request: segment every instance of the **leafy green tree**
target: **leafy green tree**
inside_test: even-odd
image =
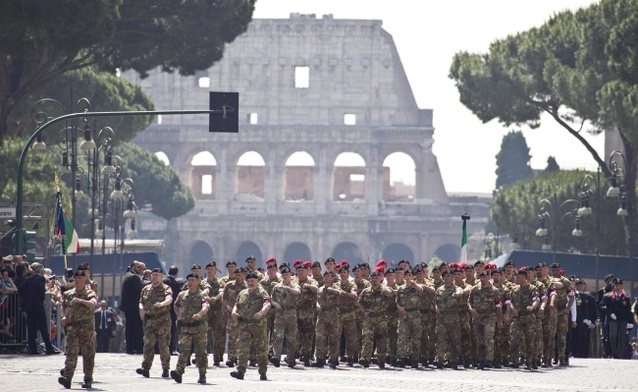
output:
[[[539,218],[541,203],[550,216],[545,218],[545,226],[549,231],[548,239],[551,246],[556,239],[556,250],[561,251],[576,250],[585,253],[595,253],[597,240],[601,254],[620,254],[624,253],[623,228],[622,220],[615,214],[619,206],[617,199],[605,199],[604,194],[605,187],[603,178],[598,191],[596,181],[596,174],[577,170],[546,173],[501,189],[494,197],[490,215],[500,231],[509,233],[511,237],[516,236],[520,245],[527,249],[539,249],[543,244],[544,240],[534,234],[539,227]],[[580,199],[581,191],[586,188],[588,183],[591,190],[590,201],[593,211],[592,216],[580,216],[580,227],[584,235],[579,238],[573,237],[572,233],[581,203]],[[597,217],[601,219],[601,230],[597,233],[595,223]],[[586,175],[592,176],[588,181],[584,181]]]
[[[531,156],[524,136],[521,131],[512,131],[504,136],[502,142],[500,151],[496,156],[497,169],[496,170],[497,177],[496,182],[496,189],[510,185],[522,180],[532,177],[533,173],[530,164]]]
[[[245,31],[252,17],[256,0],[199,0],[179,2],[168,0],[97,0],[93,1],[75,0],[42,1],[34,0],[3,0],[0,5],[0,145],[7,136],[15,135],[16,129],[8,124],[8,119],[15,107],[30,96],[36,96],[43,87],[67,72],[95,66],[114,74],[117,68],[124,70],[132,69],[145,76],[149,70],[159,67],[165,71],[177,71],[184,75],[192,75],[198,70],[206,69],[222,58],[224,46]]]
[[[455,80],[462,103],[484,122],[496,119],[505,125],[527,125],[532,128],[540,126],[541,114],[546,113],[589,151],[607,179],[621,173],[627,201],[630,207],[628,216],[624,218],[626,252],[634,255],[638,254],[636,207],[636,171],[638,164],[638,112],[636,108],[638,93],[638,41],[635,37],[638,26],[638,2],[631,0],[602,0],[598,3],[574,13],[568,11],[557,14],[542,26],[492,42],[488,52],[483,54],[463,52],[455,54],[450,70],[450,77]],[[614,127],[618,130],[626,163],[621,160],[622,173],[613,171],[613,166],[580,134],[584,129],[595,134]]]
[[[545,169],[545,173],[552,173],[560,171],[560,168],[554,156],[549,156],[547,160],[547,165]]]

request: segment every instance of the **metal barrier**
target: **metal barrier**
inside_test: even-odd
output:
[[[21,309],[20,297],[18,293],[12,293],[10,294],[3,294],[0,300],[0,349],[3,351],[19,351],[26,347],[27,343],[27,322],[25,313]]]

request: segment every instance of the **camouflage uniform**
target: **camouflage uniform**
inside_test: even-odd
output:
[[[543,326],[542,317],[540,313],[540,306],[538,306],[534,312],[535,316],[534,331],[534,360],[540,362],[542,358],[543,354],[543,337],[542,332]],[[543,282],[534,280],[535,281],[530,280],[530,284],[534,285],[538,291],[541,303],[547,300],[547,296],[546,287]]]
[[[325,351],[328,347],[329,359],[330,363],[337,363],[339,352],[340,335],[336,334],[339,330],[339,321],[338,306],[340,293],[328,290],[327,286],[323,286],[319,288],[317,295],[317,301],[322,311],[317,315],[316,332],[316,357],[318,361],[325,360],[326,355]],[[336,283],[330,287],[338,289],[339,287]]]
[[[172,296],[172,290],[168,285],[161,283],[156,287],[150,284],[142,288],[140,299],[140,303],[145,313],[143,321],[144,326],[143,347],[143,357],[142,368],[147,370],[151,368],[155,353],[154,349],[157,341],[159,348],[162,369],[168,371],[170,367],[170,355],[169,348],[171,327],[170,306],[155,308],[154,305],[165,301],[168,296]]]
[[[286,338],[287,356],[287,360],[290,362],[294,361],[296,356],[296,351],[298,347],[297,336],[298,332],[297,327],[297,316],[296,303],[298,295],[293,295],[289,290],[284,288],[286,286],[299,289],[298,284],[291,282],[287,285],[280,281],[272,290],[272,300],[281,306],[282,310],[275,310],[274,327],[273,350],[275,359],[280,359],[283,349],[284,338]]]
[[[268,346],[267,341],[266,318],[263,317],[259,320],[254,320],[254,315],[262,309],[265,303],[270,302],[270,297],[266,291],[259,285],[255,290],[244,289],[239,293],[236,303],[237,312],[239,315],[239,344],[237,352],[238,358],[238,362],[237,369],[239,373],[245,374],[251,346],[255,348],[255,353],[258,366],[258,371],[260,375],[266,375],[268,359],[267,354]]]
[[[371,286],[364,289],[358,298],[358,302],[363,310],[361,358],[367,362],[370,362],[374,344],[376,341],[377,359],[380,365],[385,363],[385,358],[387,354],[388,338],[386,309],[387,311],[387,301],[381,285],[375,289]]]
[[[533,342],[535,318],[534,312],[531,312],[525,309],[535,302],[540,300],[537,289],[533,286],[528,284],[525,288],[516,284],[511,290],[508,299],[506,299],[506,303],[510,302],[517,311],[518,315],[512,317],[510,336],[510,359],[516,366],[519,362],[520,345],[524,338],[525,348],[524,354],[526,365],[531,365],[534,357],[534,349]]]
[[[398,342],[398,327],[399,317],[398,310],[396,306],[396,295],[385,298],[388,304],[386,313],[388,322],[388,352],[386,362],[393,363],[397,360]],[[395,283],[393,286],[387,285],[387,287],[395,292],[395,294],[399,286]]]
[[[179,309],[180,318],[179,319],[180,328],[179,335],[179,355],[177,364],[175,370],[176,373],[183,374],[186,365],[191,353],[191,346],[194,345],[197,364],[200,376],[205,375],[208,364],[206,349],[207,339],[206,333],[207,327],[207,319],[204,317],[198,320],[194,320],[192,316],[201,311],[203,306],[207,303],[207,298],[203,292],[198,288],[193,294],[188,290],[180,292],[175,303],[175,307]]]
[[[509,354],[509,340],[511,324],[511,319],[507,319],[503,318],[502,325],[496,325],[495,334],[495,339],[494,358],[495,364],[500,365],[508,362]],[[509,282],[505,280],[499,286],[493,285],[496,289],[498,289],[504,305],[505,305],[505,298],[508,297],[512,286]]]
[[[274,355],[274,350],[273,346],[274,342],[274,332],[275,310],[272,306],[266,316],[267,318],[266,325],[267,323],[268,345],[268,349],[269,357]],[[272,297],[273,288],[277,284],[281,282],[281,277],[275,277],[275,279],[271,279],[269,276],[265,276],[260,282],[261,287]]]
[[[561,363],[565,361],[566,355],[566,343],[567,333],[569,326],[569,313],[565,314],[564,310],[566,309],[569,301],[569,296],[573,295],[571,283],[566,277],[560,277],[559,279],[563,287],[559,289],[556,289],[556,309],[557,313],[556,334],[557,338],[556,340],[558,353],[558,357]]]
[[[362,343],[363,314],[357,306],[356,313],[356,331],[357,347],[356,351],[357,357],[361,357]],[[370,281],[362,278],[358,281],[354,279],[354,283],[356,287],[356,291],[358,296],[359,297],[365,288],[371,287]]]
[[[84,382],[92,382],[93,376],[94,362],[96,347],[95,325],[94,310],[80,303],[72,303],[73,298],[77,298],[85,300],[98,299],[95,292],[85,287],[81,291],[74,288],[64,293],[62,305],[65,310],[67,320],[66,331],[66,358],[62,376],[69,380],[73,377],[77,364],[77,358],[80,351],[82,352],[83,362]]]
[[[551,305],[551,301],[555,301],[556,293],[552,280],[548,275],[546,278],[542,280],[547,289],[547,305],[541,318],[542,320],[542,331],[543,353],[543,362],[544,366],[549,366],[553,357],[554,357],[555,340],[557,325],[557,309],[555,305]]]
[[[473,325],[475,333],[478,358],[482,363],[487,362],[493,362],[494,358],[494,341],[497,318],[497,309],[502,307],[502,297],[500,291],[491,284],[485,287],[480,282],[471,289],[468,301],[469,305],[478,313],[477,317],[473,319]]]
[[[465,291],[459,298],[461,306],[459,308],[459,320],[460,336],[462,344],[462,347],[460,351],[461,361],[463,361],[466,367],[476,359],[473,348],[475,348],[475,343],[474,334],[472,328],[471,318],[467,306],[469,294],[470,285],[464,282],[456,286]]]
[[[396,298],[396,303],[402,307],[407,313],[407,315],[400,315],[398,323],[398,333],[397,352],[398,358],[403,359],[409,358],[413,361],[419,361],[421,349],[422,325],[422,316],[420,312],[421,295],[415,287],[410,286],[408,287],[404,284],[398,288],[398,292]]]
[[[435,302],[439,312],[443,314],[443,317],[437,319],[436,331],[437,337],[437,357],[440,364],[445,357],[446,353],[449,353],[449,359],[451,363],[458,363],[459,359],[459,351],[461,338],[459,328],[459,315],[460,301],[458,297],[452,297],[457,291],[458,287],[452,284],[448,287],[444,285],[436,289]]]
[[[234,280],[228,283],[224,286],[223,299],[223,305],[226,316],[226,331],[228,334],[228,361],[236,361],[237,357],[237,350],[239,329],[230,316],[230,314],[236,302],[237,297],[241,291],[247,288],[245,281],[239,284]]]
[[[341,337],[345,333],[345,342],[346,354],[350,365],[353,361],[357,352],[357,332],[356,325],[357,297],[353,298],[349,296],[341,295],[338,302],[339,314],[339,328],[337,336]],[[341,281],[340,286],[341,290],[345,293],[357,294],[356,287],[352,279],[349,280]]]
[[[212,342],[212,350],[214,358],[214,362],[217,363],[222,360],[225,349],[226,339],[225,327],[223,314],[222,301],[220,300],[214,302],[210,299],[217,296],[224,287],[221,279],[214,276],[212,280],[206,280],[208,288],[208,292],[209,310],[207,314],[208,336],[209,347]]]
[[[314,338],[315,327],[314,323],[316,310],[316,302],[317,294],[302,286],[309,285],[317,287],[317,282],[313,279],[308,277],[304,281],[299,280],[298,283],[301,289],[301,294],[297,296],[296,306],[297,314],[298,341],[301,356],[305,364],[309,362],[312,355],[312,345]]]

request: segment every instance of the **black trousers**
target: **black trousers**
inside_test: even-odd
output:
[[[46,347],[47,351],[53,351],[53,348],[49,338],[49,332],[44,307],[40,310],[34,311],[27,311],[28,343],[30,353],[37,353],[37,333],[40,332],[43,341]]]
[[[143,354],[143,326],[142,321],[139,316],[139,310],[133,311],[125,311],[126,323],[125,327],[126,349],[127,353],[131,354],[132,353]]]
[[[101,353],[105,352],[109,352],[110,339],[112,334],[109,330],[97,329],[96,332],[96,351]]]

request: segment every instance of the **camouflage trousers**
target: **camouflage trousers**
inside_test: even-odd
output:
[[[158,343],[162,369],[166,370],[170,369],[170,355],[169,348],[171,328],[171,323],[170,314],[166,312],[166,316],[155,319],[151,319],[145,318],[144,323],[143,350],[143,356],[142,369],[150,369],[152,365],[155,354],[155,344]]]
[[[522,316],[513,317],[510,330],[510,360],[514,363],[518,363],[521,345],[521,343],[525,343],[525,350],[524,355],[526,364],[530,364],[534,357],[534,347],[533,343],[535,320],[535,314],[530,314]]]
[[[384,362],[387,354],[388,346],[388,321],[386,316],[381,316],[377,317],[371,317],[368,319],[364,319],[362,325],[362,341],[361,358],[369,362],[371,358],[374,344],[376,343],[377,360],[380,363]]]
[[[564,314],[562,310],[563,308],[559,308],[557,312],[556,335],[556,340],[558,355],[559,360],[565,360],[566,354],[566,342],[568,329],[569,325],[568,314]]]
[[[498,363],[502,363],[508,360],[509,356],[509,341],[511,324],[511,320],[507,320],[503,319],[502,327],[496,326],[495,335],[495,349],[494,360]]]
[[[477,360],[492,362],[494,361],[495,338],[496,324],[496,320],[495,315],[491,317],[483,318],[478,318],[473,320],[474,334],[476,338],[477,356]]]
[[[400,316],[398,323],[398,331],[397,354],[398,358],[409,358],[413,360],[419,360],[420,356],[422,329],[422,318],[420,313],[417,309],[416,311],[408,311],[407,316]]]
[[[356,316],[355,321],[355,326],[357,343],[356,356],[360,358],[362,357],[362,331],[364,318],[363,313],[361,313],[358,309],[355,313]]]
[[[63,376],[70,380],[72,379],[77,365],[77,358],[81,349],[82,354],[84,378],[85,381],[93,381],[94,362],[96,347],[95,329],[91,323],[87,323],[86,325],[80,326],[67,327],[66,334],[66,353],[65,366],[63,372]]]
[[[554,338],[556,334],[557,312],[555,307],[546,307],[544,316],[542,319],[542,330],[543,352],[543,361],[547,364],[549,364],[554,356],[554,352],[555,344]]]
[[[228,337],[228,360],[237,359],[238,338],[239,332],[238,324],[233,321],[232,317],[228,313],[226,319],[227,320],[226,325],[226,330]]]
[[[208,348],[207,352],[211,352],[214,354],[215,360],[221,360],[225,351],[226,335],[224,315],[223,311],[221,309],[217,310],[207,312],[208,322]]]
[[[205,375],[208,364],[208,359],[206,349],[207,340],[206,331],[203,323],[201,328],[181,328],[179,336],[179,355],[177,364],[175,370],[178,374],[183,374],[189,358],[191,354],[191,346],[194,346],[195,352],[195,357],[197,362],[197,366],[200,375]]]
[[[298,317],[297,320],[298,339],[299,349],[301,357],[304,361],[309,361],[312,355],[312,348],[314,337],[315,327],[314,320],[314,316],[309,317]]]
[[[273,348],[273,352],[274,358],[280,359],[282,354],[284,340],[286,338],[287,358],[290,362],[295,359],[298,346],[297,338],[298,330],[296,313],[295,309],[285,311],[277,311],[274,321]],[[257,351],[255,347],[255,354]]]
[[[354,312],[350,312],[348,313],[341,313],[339,316],[339,327],[337,336],[341,337],[343,333],[345,336],[345,351],[349,361],[353,361],[355,356],[357,355],[357,338],[356,321],[356,317]]]
[[[257,322],[240,322],[238,330],[238,345],[237,354],[238,358],[237,369],[242,374],[246,372],[247,365],[252,345],[255,351],[255,358],[257,362],[259,374],[266,374],[268,361],[268,351],[267,326],[264,320]]]
[[[429,310],[420,310],[421,324],[421,330],[420,353],[420,358],[424,360],[433,361],[436,354],[435,350],[436,342],[436,319],[433,313]]]
[[[338,360],[339,352],[340,334],[334,333],[339,330],[339,318],[336,309],[331,311],[323,311],[317,315],[316,330],[316,356],[317,360],[326,359],[326,347],[328,350],[329,360],[334,362]]]
[[[460,356],[460,347],[461,339],[459,327],[459,322],[458,318],[450,318],[446,317],[445,319],[438,319],[436,324],[437,344],[437,353],[438,361],[442,362],[446,356],[446,354],[449,355],[450,362],[458,363]]]
[[[534,329],[534,359],[541,361],[543,354],[543,336],[542,334],[543,330],[542,323],[542,318],[536,312],[536,317]]]
[[[397,359],[398,343],[398,326],[399,318],[398,320],[399,314],[388,314],[388,353],[387,355],[390,360],[394,360]]]
[[[472,320],[468,311],[464,310],[462,314],[459,315],[460,337],[463,347],[460,351],[461,360],[466,362],[468,361],[472,361],[476,359],[476,340],[474,332],[472,325]]]

